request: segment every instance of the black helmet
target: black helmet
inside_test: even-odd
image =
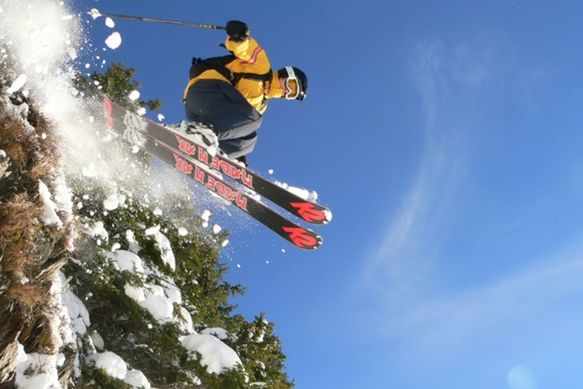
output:
[[[296,80],[298,87],[297,95],[291,96],[284,96],[288,99],[294,99],[302,101],[306,97],[307,93],[308,81],[306,74],[299,68],[290,66],[286,66],[278,71],[278,76],[287,80]]]

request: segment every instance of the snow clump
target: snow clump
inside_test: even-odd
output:
[[[215,337],[211,335],[201,334],[192,334],[181,339],[182,346],[188,350],[191,358],[197,358],[200,354],[200,363],[206,367],[208,373],[215,374],[220,374],[225,371],[232,369],[238,366],[242,366],[242,363],[235,351]]]
[[[106,210],[110,211],[115,210],[121,206],[125,203],[126,198],[125,196],[118,193],[114,193],[110,195],[103,201],[103,205]]]
[[[22,345],[18,345],[18,362],[15,380],[15,384],[17,388],[26,388],[30,389],[37,388],[60,388],[57,369],[57,355],[51,355],[35,353],[26,354]]]
[[[55,203],[52,199],[52,196],[48,188],[45,183],[39,180],[39,185],[38,189],[43,205],[43,211],[40,217],[44,224],[49,225],[55,225],[58,227],[62,227],[62,221],[58,216],[56,212],[57,207]]]
[[[108,351],[94,354],[91,359],[95,362],[95,367],[105,370],[108,375],[114,378],[123,379],[127,373],[127,365],[125,361],[115,353]]]
[[[95,8],[92,8],[88,13],[92,18],[94,20],[102,16],[99,10]]]
[[[165,235],[160,232],[160,225],[157,225],[146,230],[144,235],[153,237],[156,243],[156,247],[160,250],[161,254],[161,259],[174,271],[176,266],[175,257],[173,252],[169,241]]]
[[[128,97],[131,101],[135,101],[139,99],[140,97],[140,92],[136,90],[134,90],[129,93]]]
[[[119,32],[114,32],[105,40],[105,44],[111,49],[114,50],[118,48],[121,44],[122,42],[122,38]]]
[[[19,90],[24,86],[27,80],[27,78],[26,74],[20,74],[12,83],[11,85],[6,92],[9,96],[10,95]]]

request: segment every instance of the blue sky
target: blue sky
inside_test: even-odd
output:
[[[326,244],[317,252],[300,252],[237,212],[220,220],[233,234],[223,259],[233,265],[228,280],[245,284],[249,293],[237,302],[247,316],[263,311],[275,322],[288,358],[287,369],[299,388],[575,388],[583,381],[583,223],[582,90],[581,5],[574,1],[353,1],[276,3],[268,1],[236,2],[149,1],[75,1],[76,8],[222,24],[231,19],[245,20],[268,53],[275,69],[290,64],[304,69],[310,78],[309,98],[303,102],[272,102],[261,130],[259,148],[251,155],[251,166],[263,174],[274,168],[274,177],[294,185],[315,189],[334,212],[334,222],[320,229]],[[222,55],[223,33],[118,20],[115,29],[123,35],[123,45],[115,51],[100,52],[110,31],[100,19],[87,29],[101,57],[137,68],[144,98],[162,98],[168,122],[184,118],[180,99],[191,57]]]

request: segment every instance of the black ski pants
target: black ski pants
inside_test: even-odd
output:
[[[262,115],[250,105],[239,91],[229,83],[218,80],[201,80],[190,87],[185,100],[186,117],[189,122],[199,122],[212,128],[219,140],[219,147],[232,158],[237,158],[250,153],[254,148],[257,142],[257,131],[262,122]]]

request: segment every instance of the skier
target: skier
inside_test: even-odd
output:
[[[307,87],[307,78],[304,72],[296,67],[287,66],[273,73],[267,54],[251,36],[248,26],[244,22],[233,20],[226,24],[227,39],[223,45],[231,54],[226,56],[203,59],[193,58],[190,74],[190,79],[184,93],[184,101],[188,125],[186,131],[190,133],[203,133],[211,129],[218,139],[220,149],[228,155],[248,165],[247,155],[253,150],[257,142],[257,131],[261,124],[269,100],[273,98],[284,98],[288,100],[302,100],[306,97]]]

